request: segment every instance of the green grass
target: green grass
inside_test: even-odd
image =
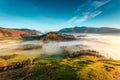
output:
[[[55,65],[51,64],[53,65],[45,65],[37,66],[33,69],[35,70],[34,73],[30,74],[31,75],[23,79],[26,80],[40,80],[38,79],[43,80],[65,80],[63,79],[70,80],[76,80],[77,78],[77,76],[74,70],[69,66],[62,65],[62,66],[58,64],[59,65]]]
[[[51,56],[41,57],[37,59],[36,60],[33,65],[26,66],[22,68],[14,70],[7,71],[0,73],[0,80],[114,80],[120,77],[120,76],[116,75],[118,77],[114,77],[114,71],[120,72],[120,66],[119,66],[115,64],[120,64],[120,61],[117,61],[104,58],[100,58],[92,56],[85,56],[73,58],[69,58],[63,59],[60,54],[58,57],[57,55],[53,55]],[[14,60],[16,60],[15,58]]]

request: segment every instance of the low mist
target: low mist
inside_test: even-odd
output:
[[[99,51],[101,55],[105,56],[109,58],[114,58],[112,59],[120,60],[120,35],[116,35],[102,34],[71,34],[74,35],[77,39],[78,40],[71,41],[57,42],[53,41],[48,43],[44,43],[40,41],[25,41],[27,42],[20,41],[8,40],[4,41],[0,41],[0,56],[3,55],[18,54],[29,55],[33,55],[37,56],[43,54],[47,54],[49,55],[62,53],[63,51],[61,47],[65,46],[68,47],[69,51],[76,51],[84,49],[84,50],[89,49]],[[33,49],[29,50],[16,50],[23,47],[27,45],[28,46],[29,46],[28,44],[35,46],[42,46],[42,48]],[[81,35],[85,35],[86,36],[81,36]]]

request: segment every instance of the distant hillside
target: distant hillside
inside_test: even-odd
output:
[[[41,34],[41,32],[36,30],[28,29],[15,29],[13,30],[18,30],[27,32],[33,35],[40,34]]]
[[[61,33],[55,32],[50,32],[46,34],[41,36],[40,39],[41,40],[47,41],[48,40],[58,41],[62,41],[75,40],[75,37],[71,35],[59,34]]]
[[[16,30],[4,28],[0,28],[0,38],[15,37],[19,37],[23,35],[30,35],[30,33],[23,31]]]
[[[61,34],[57,32],[51,32],[41,35],[25,36],[22,36],[22,39],[26,41],[32,40],[36,40],[49,41],[62,41],[75,40],[76,38],[74,36],[70,35]]]
[[[98,28],[92,27],[74,27],[72,28],[64,28],[58,31],[58,32],[63,33],[120,33],[120,29],[113,28],[105,27]]]

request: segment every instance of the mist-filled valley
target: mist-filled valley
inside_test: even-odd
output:
[[[112,58],[118,60],[120,60],[120,48],[119,50],[120,46],[120,36],[118,33],[117,35],[111,34],[71,34],[69,35],[73,35],[78,39],[71,41],[50,41],[46,43],[42,41],[37,40],[35,41],[22,41],[10,40],[0,41],[0,56],[7,55],[16,54],[20,54],[28,56],[30,55],[39,56],[42,54],[52,55],[53,54],[58,54],[63,52],[62,47],[67,47],[69,51],[73,52],[76,51],[82,50],[86,50],[88,49],[97,51],[102,55],[108,58]]]
[[[7,80],[5,79],[18,80],[65,80],[63,79],[70,80],[99,80],[114,80],[118,79],[119,80],[120,74],[120,48],[119,50],[120,45],[119,40],[120,42],[119,34],[99,34],[81,33],[77,34],[77,33],[72,34],[72,33],[68,34],[68,33],[64,34],[56,32],[51,32],[44,34],[40,35],[24,36],[18,39],[10,39],[0,40],[0,80]]]
[[[49,33],[41,35],[31,36],[24,37],[23,39],[21,38],[16,40],[16,39],[1,40],[0,43],[0,80],[4,80],[8,79],[17,80],[15,79],[22,80],[65,80],[63,79],[70,80],[94,80],[92,79],[98,80],[96,79],[103,80],[114,80],[119,79],[120,75],[119,71],[120,61],[120,53],[119,55],[120,50],[119,49],[120,45],[119,40],[120,40],[119,36],[120,36],[119,34],[90,34],[86,33],[82,34],[63,34],[56,32],[49,32]]]

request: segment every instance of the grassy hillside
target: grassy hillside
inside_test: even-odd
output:
[[[54,55],[50,56],[45,56],[38,58],[34,59],[32,64],[28,64],[20,68],[18,68],[10,70],[0,72],[0,80],[119,80],[120,76],[120,61],[116,61],[111,59],[107,59],[103,57],[91,56],[80,56],[73,58],[62,58],[62,56],[60,55]],[[10,61],[13,62],[15,58],[15,62],[16,60],[17,62],[16,58],[19,56],[11,58],[13,59]],[[22,59],[26,61],[28,60],[24,58],[20,58]]]
[[[10,40],[17,39],[21,38],[22,35],[30,35],[30,33],[23,31],[16,30],[5,28],[0,28],[0,40]]]

